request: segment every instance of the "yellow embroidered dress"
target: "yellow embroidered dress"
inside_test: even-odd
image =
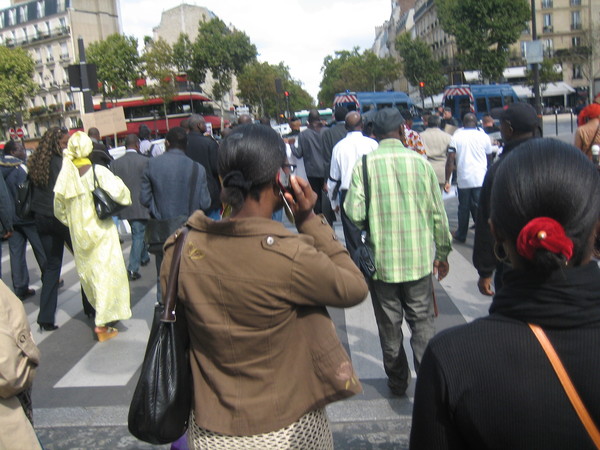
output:
[[[81,284],[90,302],[96,310],[95,324],[102,327],[109,322],[131,318],[129,283],[117,229],[111,218],[100,220],[95,211],[93,198],[91,193],[94,188],[94,176],[91,168],[81,177],[75,164],[90,164],[86,157],[92,152],[93,144],[89,137],[84,132],[77,132],[69,139],[68,146],[63,152],[63,164],[55,185],[54,215],[63,223],[68,226],[72,240],[75,263]],[[117,177],[105,167],[97,165],[94,168],[99,185],[119,204],[131,205],[130,192],[121,179]]]

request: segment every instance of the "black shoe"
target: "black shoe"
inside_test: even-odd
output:
[[[41,332],[42,331],[53,331],[59,328],[58,326],[52,323],[48,323],[38,322],[38,324]]]
[[[60,278],[62,279],[59,279],[58,288],[60,289],[64,287],[64,279]]]
[[[35,295],[36,291],[35,290],[31,288],[27,288],[25,292],[22,293],[17,295],[21,301],[22,301]]]
[[[455,231],[453,234],[452,232],[452,237],[454,241],[461,243],[465,243],[466,242],[466,238],[464,239],[460,239],[457,237]]]
[[[128,279],[131,281],[134,281],[142,277],[141,276],[138,272],[135,272],[127,270]]]
[[[141,262],[141,266],[147,266],[149,264],[150,260],[151,259],[146,260]]]

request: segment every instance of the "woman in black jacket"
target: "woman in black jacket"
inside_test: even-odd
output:
[[[590,161],[576,148],[552,139],[539,139],[526,142],[516,151],[508,155],[497,171],[492,190],[491,225],[497,257],[510,261],[512,268],[505,273],[503,286],[494,297],[489,316],[439,334],[431,340],[422,362],[417,380],[410,448],[419,449],[534,449],[595,448],[592,439],[574,409],[543,349],[528,324],[537,325],[543,329],[556,351],[596,426],[600,422],[600,269],[592,257],[593,239],[600,229],[600,176]]]
[[[28,164],[29,176],[34,187],[32,197],[31,209],[34,214],[35,223],[46,255],[46,266],[42,275],[42,287],[40,297],[40,309],[37,321],[42,330],[51,331],[59,328],[55,323],[55,316],[63,255],[64,245],[71,249],[72,247],[69,229],[54,216],[54,194],[53,189],[62,166],[62,151],[67,145],[69,134],[67,129],[54,127],[49,129],[43,136],[37,148],[30,158]],[[85,313],[89,316],[93,315],[94,311],[82,292],[82,299]]]

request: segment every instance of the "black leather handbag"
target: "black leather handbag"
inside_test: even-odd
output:
[[[366,161],[366,155],[362,155],[363,184],[365,193],[365,206],[366,210],[365,219],[365,230],[362,231],[361,236],[361,241],[357,246],[356,250],[352,256],[355,263],[366,278],[371,279],[376,272],[375,262],[372,249],[368,243],[369,228],[368,215],[370,200],[370,194],[368,176]]]
[[[128,426],[130,433],[140,440],[153,444],[167,444],[175,441],[186,432],[190,414],[193,389],[189,357],[189,336],[183,308],[178,309],[175,317],[177,302],[177,284],[181,255],[189,228],[182,228],[177,236],[164,299],[164,305],[157,305],[151,331],[138,382],[130,406],[128,417]]]
[[[15,203],[15,211],[18,218],[22,220],[29,220],[33,218],[31,208],[32,194],[33,189],[32,184],[28,175],[24,180],[24,181],[18,184],[16,188]]]
[[[94,165],[92,165],[92,168],[94,180],[94,189],[92,192],[96,213],[99,219],[103,220],[118,215],[116,214],[127,206],[120,204],[113,200],[107,192],[99,186],[95,172]]]

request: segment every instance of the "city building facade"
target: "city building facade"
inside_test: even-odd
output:
[[[34,81],[40,86],[38,92],[23,105],[24,128],[25,138],[38,138],[51,126],[77,127],[80,123],[80,113],[83,109],[83,101],[80,93],[71,92],[67,71],[68,66],[79,60],[78,45],[78,38],[82,37],[86,46],[120,31],[117,0],[12,0],[10,7],[0,10],[0,45],[11,47],[21,47],[29,52],[35,63]]]

